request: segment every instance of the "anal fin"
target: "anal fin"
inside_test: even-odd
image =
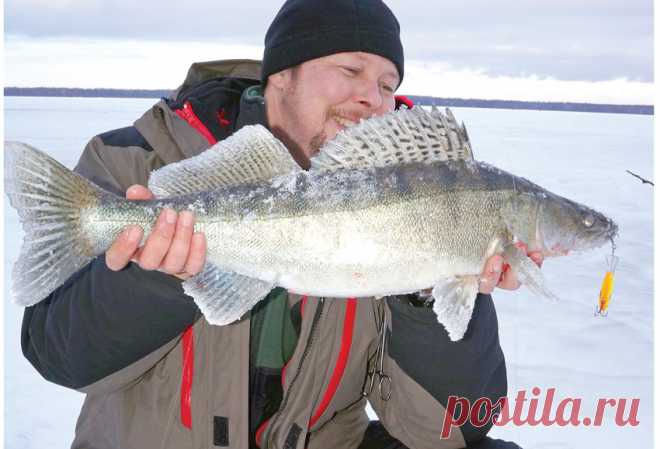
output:
[[[216,266],[207,261],[204,271],[183,282],[184,292],[192,297],[210,324],[219,325],[226,325],[239,319],[270,292],[275,286],[271,283],[262,281],[257,279],[231,272],[223,271]]]
[[[479,288],[478,285],[478,278],[475,276],[464,276],[460,277],[453,277],[444,279],[437,283],[433,289],[434,304],[433,309],[437,316],[438,321],[445,327],[452,341],[457,341],[463,338],[472,315]]]

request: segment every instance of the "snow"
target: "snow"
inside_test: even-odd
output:
[[[476,158],[529,179],[554,192],[590,206],[613,218],[621,228],[616,251],[620,259],[615,280],[614,295],[607,318],[594,316],[600,283],[607,267],[605,260],[609,247],[546,261],[542,270],[549,286],[561,299],[556,303],[536,298],[524,288],[514,292],[497,291],[494,296],[500,324],[500,338],[507,361],[510,400],[522,389],[530,399],[533,387],[541,388],[541,398],[551,389],[556,389],[553,411],[562,399],[573,397],[582,399],[582,416],[593,416],[599,398],[629,399],[639,398],[638,426],[616,426],[613,409],[606,411],[602,427],[509,425],[492,429],[491,436],[517,442],[523,448],[646,447],[652,446],[653,310],[653,189],[626,173],[626,169],[651,180],[653,157],[653,117],[646,116],[563,112],[454,108],[455,116],[466,123]],[[19,344],[22,309],[5,300],[5,443],[8,448],[68,447],[72,439],[83,394],[56,386],[41,378],[22,355]],[[94,134],[129,125],[155,102],[145,99],[28,98],[5,97],[5,139],[26,142],[48,152],[69,167],[74,166],[87,140]],[[9,296],[11,268],[18,255],[22,234],[16,213],[5,203],[5,298]]]

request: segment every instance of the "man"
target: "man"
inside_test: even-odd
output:
[[[210,326],[190,298],[183,293],[180,282],[202,270],[205,256],[205,236],[195,232],[192,213],[164,210],[142,248],[140,227],[128,227],[105,254],[75,275],[43,301],[25,311],[22,336],[23,353],[46,379],[87,393],[77,426],[73,448],[242,448],[461,447],[480,441],[488,430],[467,423],[452,430],[448,440],[439,438],[448,396],[499,398],[506,393],[506,376],[491,293],[495,286],[518,288],[515,276],[502,270],[502,259],[494,256],[486,265],[472,321],[462,341],[453,344],[423,299],[413,295],[383,299],[332,299],[301,297],[276,288],[243,319],[228,326]],[[403,78],[404,66],[397,19],[380,0],[288,0],[266,33],[263,65],[250,61],[229,61],[193,65],[183,85],[171,97],[160,102],[131,126],[97,136],[88,144],[75,170],[103,187],[133,199],[146,199],[152,195],[144,186],[152,169],[195,155],[244,126],[260,122],[285,143],[300,166],[307,169],[310,157],[341,129],[363,118],[393,110],[396,104],[394,93]],[[383,424],[369,424],[364,408],[368,397]]]

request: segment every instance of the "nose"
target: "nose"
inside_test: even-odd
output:
[[[356,96],[357,102],[371,110],[376,111],[381,108],[384,103],[380,85],[377,81],[364,80],[359,86],[356,92]]]

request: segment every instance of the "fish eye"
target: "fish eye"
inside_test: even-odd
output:
[[[583,223],[586,227],[590,227],[594,225],[595,219],[593,215],[589,213],[583,217]]]

